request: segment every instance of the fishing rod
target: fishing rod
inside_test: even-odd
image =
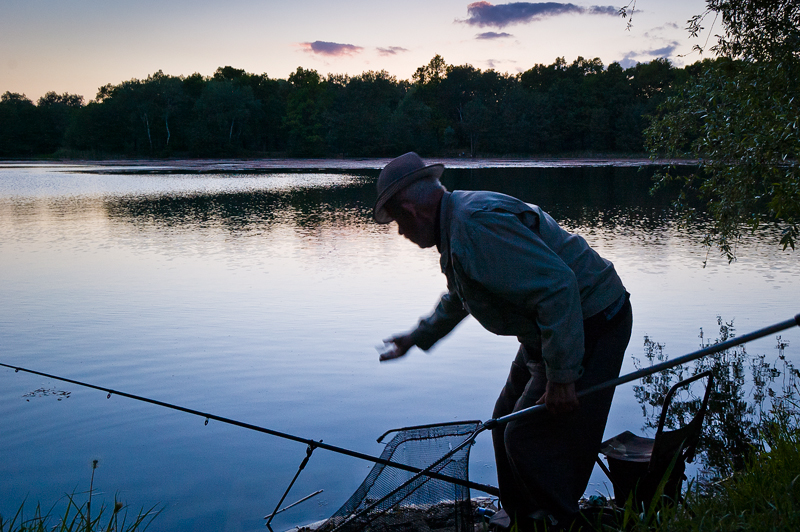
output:
[[[440,474],[432,471],[440,463],[473,442],[479,434],[519,418],[528,416],[546,409],[546,405],[537,405],[494,419],[490,419],[482,423],[472,434],[427,468],[422,469],[343,448],[278,431],[153,399],[49,374],[16,366],[0,363],[0,367],[4,367],[61,381],[106,392],[109,399],[113,394],[206,418],[206,425],[209,419],[305,444],[312,448],[319,448],[415,473],[404,485],[408,484],[420,476],[424,476],[479,490],[487,494],[499,496],[498,488]],[[800,326],[800,313],[793,318],[714,345],[671,360],[654,365],[579,391],[576,396],[581,397],[626,383],[648,375],[674,367],[796,326]]]
[[[205,418],[205,424],[213,420],[308,445],[310,449],[320,448],[341,454],[418,474],[424,471],[419,468],[344,448],[297,436],[287,433],[267,428],[166,402],[63,377],[58,376],[8,364],[0,363],[0,367],[12,368],[16,372],[24,372],[101,391],[108,393],[107,398],[117,395],[194,415]],[[477,490],[491,495],[498,496],[500,491],[496,487],[482,484],[437,473],[426,473],[426,476]]]
[[[741,345],[790,328],[796,326],[800,327],[800,314],[796,314],[794,318],[777,323],[738,337],[733,338],[682,356],[645,368],[641,369],[608,381],[584,389],[576,393],[578,398],[603,390],[615,387],[652,374],[672,368],[727,349]],[[483,423],[483,428],[492,429],[499,425],[505,424],[511,421],[546,409],[546,404],[532,406],[495,419],[490,419]]]
[[[674,359],[657,364],[581,390],[576,395],[581,397],[620,385],[715,353],[800,325],[800,314],[796,314],[793,319],[786,320],[741,336],[713,345]],[[358,514],[362,515],[381,504],[424,475],[429,475],[438,466],[465,447],[473,443],[479,434],[505,424],[513,420],[533,415],[546,409],[546,404],[540,404],[517,411],[510,414],[483,422],[473,433],[426,468],[418,473]],[[333,530],[338,530],[341,526]]]

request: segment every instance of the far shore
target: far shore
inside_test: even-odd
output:
[[[380,170],[392,159],[387,158],[326,158],[312,159],[290,158],[246,158],[112,159],[93,160],[89,159],[64,159],[0,160],[0,168],[11,168],[53,166],[74,167],[92,167],[102,174],[105,167],[116,174],[121,168],[136,173],[208,173],[231,172],[257,172],[282,169],[313,170]],[[652,159],[645,157],[594,156],[590,157],[449,157],[426,157],[428,163],[441,163],[450,169],[510,168],[602,167],[607,166],[626,167],[678,165],[697,165],[697,160],[681,159]]]

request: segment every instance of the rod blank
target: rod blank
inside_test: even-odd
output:
[[[577,393],[578,398],[595,392],[615,387],[652,374],[737,346],[796,326],[800,326],[800,313],[793,318],[755,331],[673,359],[619,377],[582,390]],[[534,413],[545,410],[546,406],[542,404],[526,408],[499,418],[487,420],[484,424],[485,428],[490,429],[522,417],[526,417]]]
[[[52,379],[106,392],[109,397],[113,394],[183,412],[205,418],[205,425],[209,420],[213,420],[304,444],[360,459],[407,471],[413,473],[421,473],[422,469],[336,446],[263,427],[161,401],[99,386],[75,380],[45,373],[21,367],[0,363],[0,367],[4,367]],[[426,475],[436,479],[467,487],[492,495],[499,496],[498,488],[437,473],[430,473]]]

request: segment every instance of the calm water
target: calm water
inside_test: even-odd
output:
[[[407,329],[431,309],[444,286],[436,251],[418,249],[397,235],[394,226],[379,226],[370,220],[378,162],[336,163],[333,170],[262,169],[254,172],[191,173],[185,168],[0,165],[0,361],[162,400],[376,455],[383,449],[374,439],[388,429],[415,424],[488,418],[516,349],[513,339],[494,337],[469,319],[428,354],[416,350],[400,362],[379,364],[374,346],[387,336]],[[135,510],[160,504],[165,507],[153,530],[262,530],[263,516],[272,511],[306,453],[302,445],[184,414],[52,380],[0,369],[0,513],[10,518],[23,500],[48,508],[69,493],[88,490],[92,460],[99,460],[94,482],[98,500],[112,504],[115,494]],[[800,256],[750,237],[739,248],[739,261],[731,265],[712,251],[703,269],[706,250],[697,243],[700,233],[678,226],[664,198],[647,196],[649,170],[632,167],[504,164],[505,168],[470,168],[464,163],[444,174],[448,188],[499,190],[541,205],[570,229],[578,232],[615,264],[633,299],[635,322],[625,373],[633,369],[633,357],[641,357],[645,334],[665,345],[672,357],[697,349],[699,330],[715,331],[717,314],[734,322],[741,333],[787,319],[799,311]],[[349,497],[372,465],[318,449],[286,500],[286,504],[322,488],[325,493],[278,516],[272,524],[276,530],[328,517]],[[640,429],[644,418],[629,386],[618,389],[607,434]],[[489,436],[482,435],[473,449],[470,476],[478,482],[496,483]],[[800,333],[783,333],[788,356],[797,361]],[[748,351],[774,357],[775,340],[748,345]],[[608,493],[601,474],[596,474],[588,490]]]

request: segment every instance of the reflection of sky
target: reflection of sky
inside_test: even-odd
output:
[[[68,173],[46,173],[37,168],[4,172],[4,178],[0,183],[0,198],[19,198],[102,197],[168,195],[177,196],[225,193],[272,192],[311,188],[326,188],[334,186],[346,186],[364,178],[339,174],[313,173],[273,173],[267,176],[256,176],[218,173],[213,175],[186,174],[154,175],[150,174],[126,175],[86,173],[82,174]]]
[[[381,451],[371,440],[387,429],[414,424],[488,417],[514,353],[514,339],[494,337],[469,319],[428,355],[417,351],[395,364],[379,364],[373,347],[390,334],[410,328],[445,288],[435,251],[418,249],[397,235],[395,225],[379,226],[369,219],[374,194],[371,177],[303,174],[225,178],[217,176],[111,175],[2,171],[0,203],[0,360],[182,404],[373,454]],[[5,429],[0,454],[14,458],[0,463],[0,499],[16,506],[23,483],[33,501],[70,491],[88,476],[87,464],[99,454],[104,491],[122,490],[133,506],[165,502],[172,506],[158,521],[166,528],[220,528],[229,521],[254,529],[277,501],[304,454],[300,446],[193,419],[43,379],[3,371],[0,407]],[[793,316],[800,275],[796,256],[750,238],[741,245],[739,261],[731,266],[712,252],[704,269],[705,250],[656,206],[649,210],[622,206],[620,216],[600,215],[603,205],[582,210],[567,200],[552,210],[614,262],[632,296],[635,318],[629,355],[642,356],[642,336],[649,335],[673,357],[697,349],[699,328],[714,332],[718,313],[744,332]],[[325,488],[319,499],[281,517],[287,526],[329,516],[365,476],[368,465],[317,451],[295,489],[298,497]],[[607,433],[639,429],[643,418],[628,386],[618,391]],[[476,481],[495,483],[490,445],[486,439],[474,447],[471,475]],[[70,390],[71,398],[57,403],[46,397],[24,401],[21,396],[42,386]],[[764,340],[748,349],[773,356],[774,340]],[[797,330],[782,335],[791,342],[786,354],[796,357]],[[601,179],[630,184],[626,174],[602,175]],[[535,181],[534,188],[549,198],[544,181]],[[567,174],[584,186],[592,176]],[[503,183],[523,187],[514,173]],[[212,494],[203,491],[208,485],[223,486]],[[625,371],[634,369],[629,356]]]

